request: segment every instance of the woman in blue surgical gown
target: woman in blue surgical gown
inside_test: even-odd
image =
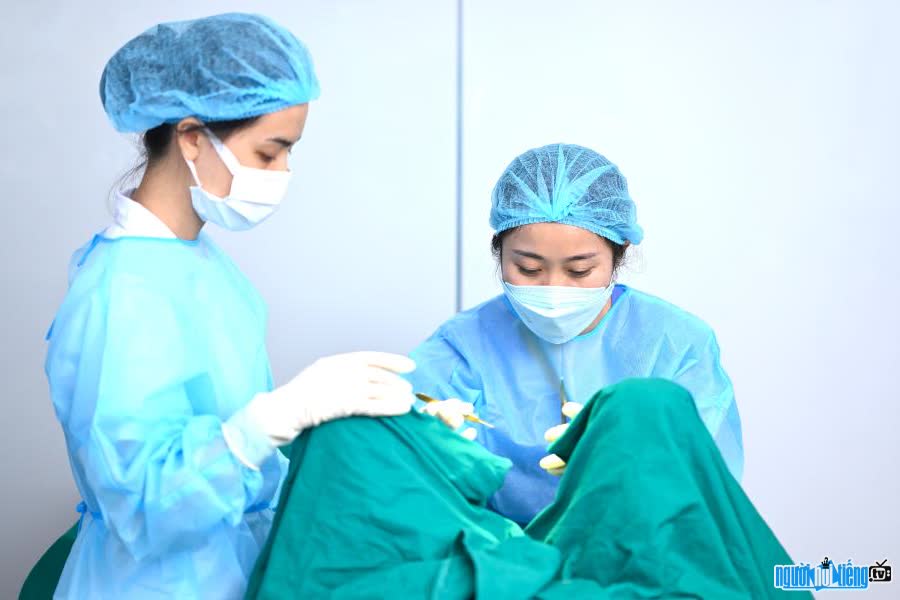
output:
[[[407,412],[413,401],[410,385],[398,375],[414,368],[410,358],[371,352],[346,354],[319,359],[282,387],[273,388],[264,342],[266,308],[253,286],[202,230],[207,221],[229,230],[247,230],[273,213],[285,195],[290,174],[287,164],[289,150],[302,134],[309,102],[318,96],[318,85],[307,50],[291,33],[264,17],[228,13],[192,21],[160,24],[125,44],[107,63],[99,86],[104,109],[118,131],[142,134],[147,163],[139,186],[117,194],[113,223],[75,253],[69,269],[69,290],[50,330],[46,369],[55,410],[64,432],[72,470],[82,500],[80,528],[54,596],[58,598],[240,598],[269,527],[287,460],[276,450],[303,430],[329,420],[352,415],[393,415]]]
[[[616,277],[627,247],[641,242],[643,235],[625,179],[614,164],[592,150],[578,146],[556,144],[527,151],[510,163],[493,190],[490,222],[495,232],[492,247],[502,275],[504,293],[449,320],[411,354],[419,368],[410,377],[416,390],[437,398],[453,399],[428,407],[455,425],[460,413],[471,409],[495,428],[475,424],[478,440],[488,449],[514,462],[504,484],[492,499],[492,508],[521,524],[529,521],[553,499],[559,479],[539,465],[546,452],[548,430],[566,421],[561,405],[583,403],[603,387],[631,377],[661,377],[680,384],[692,393],[698,412],[735,477],[741,478],[743,463],[741,425],[731,383],[720,363],[718,345],[712,329],[697,317],[658,298],[618,283]],[[652,443],[648,440],[634,440],[635,444]]]

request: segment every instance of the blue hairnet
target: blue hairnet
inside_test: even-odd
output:
[[[554,144],[528,151],[517,157],[506,169],[493,190],[490,223],[497,233],[526,224],[545,222],[557,222],[583,228],[619,244],[627,242],[639,244],[643,237],[643,230],[637,223],[635,206],[628,192],[626,180],[615,165],[596,152],[577,145]]]
[[[192,115],[204,122],[235,120],[259,116],[316,99],[319,95],[319,86],[308,50],[293,34],[267,18],[253,14],[230,13],[193,20],[159,24],[126,43],[107,63],[100,82],[100,95],[105,110],[116,129],[122,132],[143,132],[165,123],[175,123]]]

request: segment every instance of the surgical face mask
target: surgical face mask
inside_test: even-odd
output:
[[[203,189],[193,161],[187,160],[188,166],[197,185],[190,188],[193,208],[205,222],[212,222],[226,229],[234,231],[247,230],[260,223],[273,214],[285,197],[292,173],[288,171],[276,171],[246,167],[241,164],[228,147],[209,130],[204,130],[210,142],[232,176],[230,193],[223,199]]]
[[[608,286],[599,288],[586,288],[562,286],[517,286],[504,281],[503,284],[506,295],[515,311],[526,326],[539,337],[553,344],[561,344],[569,341],[576,337],[590,325],[609,301],[616,283],[612,280]]]

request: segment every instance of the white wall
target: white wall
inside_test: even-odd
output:
[[[527,148],[560,141],[591,146],[617,163],[626,175],[646,234],[636,272],[626,273],[625,281],[678,304],[706,319],[717,331],[742,414],[746,448],[745,488],[796,560],[900,560],[900,497],[897,474],[900,385],[900,253],[895,232],[900,221],[900,35],[900,5],[893,2],[826,1],[727,3],[711,1],[651,2],[495,0],[464,4],[463,299],[466,308],[499,293],[487,224],[492,185],[512,158]]]
[[[123,4],[106,0],[8,3],[0,20],[0,112],[3,124],[0,171],[8,227],[0,240],[6,291],[0,304],[3,331],[0,356],[6,386],[0,451],[4,494],[0,494],[0,598],[13,598],[32,563],[51,542],[75,521],[77,500],[60,430],[51,407],[42,368],[45,349],[43,337],[64,294],[66,264],[72,251],[108,222],[107,195],[115,180],[137,159],[130,142],[113,131],[102,110],[97,91],[100,73],[108,57],[125,41],[156,22],[240,9],[262,12],[287,25],[310,46],[324,93],[313,106],[294,164],[297,174],[285,207],[275,217],[250,233],[215,235],[256,284],[270,305],[270,352],[277,382],[285,380],[318,355],[367,347],[406,352],[454,311],[456,0],[365,2],[361,0],[286,2],[177,2],[173,0]],[[428,277],[409,277],[410,273],[434,273]]]

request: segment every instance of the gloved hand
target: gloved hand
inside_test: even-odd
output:
[[[409,411],[414,401],[411,384],[397,374],[415,370],[415,362],[406,356],[376,352],[354,352],[319,359],[286,384],[269,392],[260,393],[223,424],[223,435],[233,453],[244,463],[255,469],[277,446],[289,443],[303,430],[334,419],[351,416],[387,416],[404,414]]]
[[[566,463],[558,456],[554,454],[549,454],[541,459],[539,463],[540,467],[544,469],[552,475],[561,476],[565,471]],[[562,436],[569,426],[569,423],[564,423],[550,428],[544,433],[545,439],[548,443],[552,443]],[[583,408],[582,404],[574,402],[566,402],[562,407],[562,414],[572,420]]]
[[[427,403],[421,412],[437,417],[449,427],[455,431],[459,429],[464,424],[466,415],[470,415],[474,413],[474,407],[472,403],[464,402],[455,398],[448,399]],[[459,432],[465,439],[474,440],[477,435],[477,431],[470,427]]]

